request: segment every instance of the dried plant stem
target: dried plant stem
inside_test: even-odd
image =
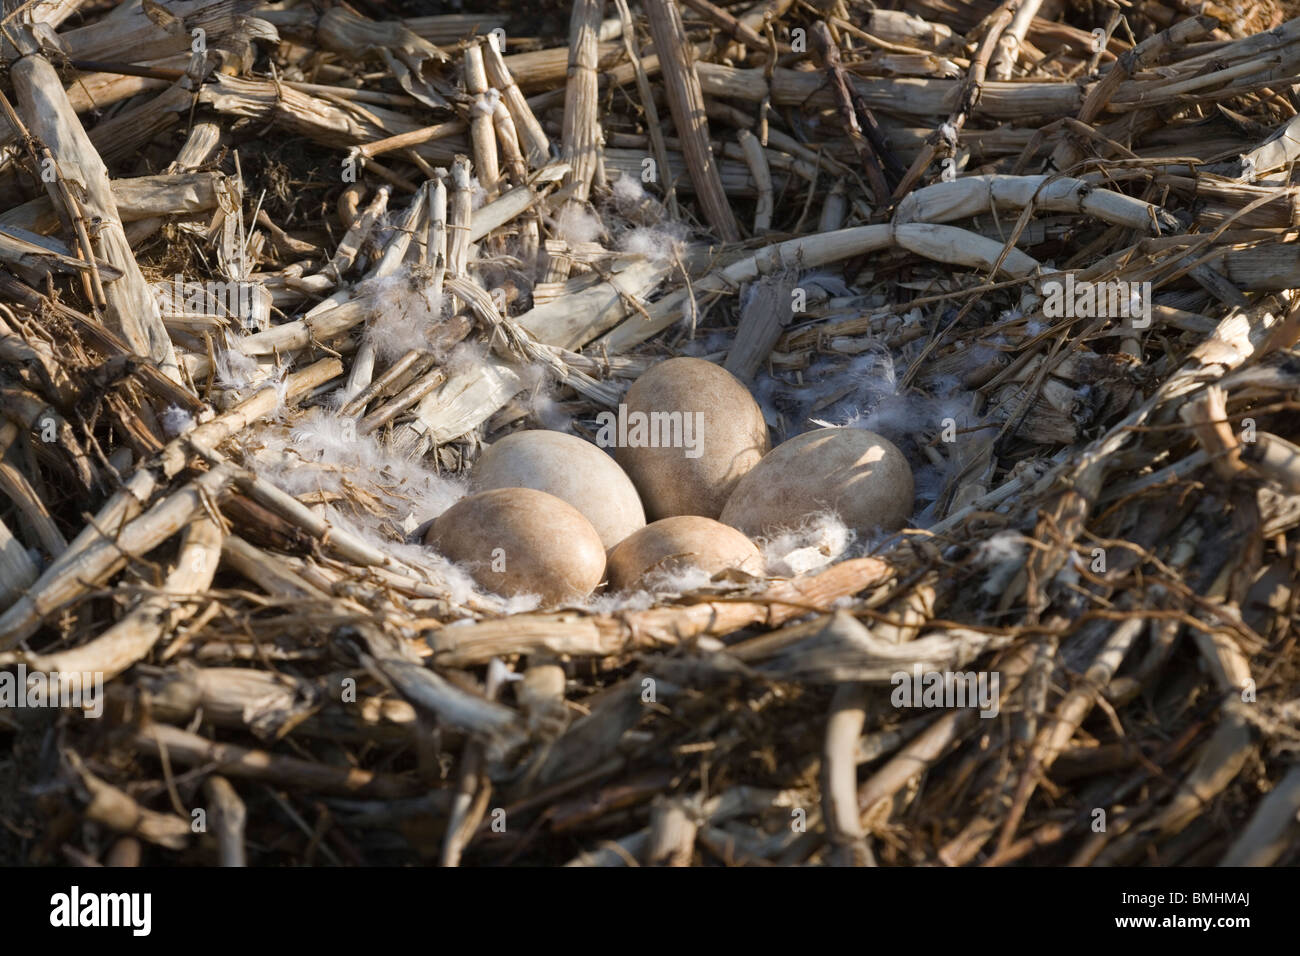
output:
[[[563,157],[570,167],[563,184],[575,186],[571,202],[579,204],[586,203],[592,182],[597,178],[600,161],[601,129],[597,111],[597,39],[604,4],[603,0],[575,0],[570,23],[568,80],[566,87],[563,133]]]
[[[67,543],[41,497],[23,472],[13,465],[3,460],[4,453],[18,435],[18,427],[10,421],[0,426],[0,493],[8,498],[17,506],[41,547],[52,558],[56,558],[66,550]]]
[[[827,726],[823,758],[823,812],[834,857],[839,865],[861,866],[875,864],[866,842],[857,806],[856,781],[856,748],[865,720],[866,693],[864,686],[847,684],[836,689]]]
[[[448,206],[447,193],[444,178],[440,177],[427,183],[429,213],[427,223],[425,250],[428,264],[431,271],[430,290],[429,294],[432,301],[441,305],[444,278],[448,267],[447,215]]]
[[[890,191],[884,167],[891,156],[888,145],[870,109],[854,94],[850,81],[842,66],[839,49],[825,22],[819,20],[812,27],[812,39],[820,62],[827,75],[837,102],[837,107],[849,138],[863,166],[877,203],[883,205]]]
[[[118,832],[137,836],[141,839],[171,849],[182,849],[188,845],[192,834],[189,821],[173,813],[164,813],[144,808],[132,797],[93,774],[75,752],[66,749],[64,756],[69,767],[89,796],[89,803],[86,809],[87,818]]]
[[[499,144],[505,159],[510,178],[516,183],[516,189],[526,190],[520,197],[532,198],[528,183],[529,177],[527,161],[522,152],[515,123],[504,102],[498,100],[495,104],[493,118]],[[525,262],[535,262],[541,243],[541,231],[540,218],[534,209],[522,214],[520,229],[520,258]]]
[[[206,515],[200,515],[185,527],[175,566],[167,578],[160,594],[147,597],[120,621],[89,643],[73,649],[50,654],[26,654],[0,653],[0,667],[21,661],[30,669],[58,674],[60,680],[86,673],[101,673],[104,680],[110,680],[145,657],[162,636],[172,631],[199,609],[194,597],[210,587],[219,562],[222,532],[216,521]]]
[[[709,224],[724,241],[737,241],[740,235],[733,211],[723,188],[711,147],[703,94],[680,14],[673,0],[647,0],[645,7],[660,63],[673,120],[700,203]]]
[[[87,219],[97,220],[100,256],[122,273],[122,278],[101,291],[110,323],[119,330],[137,354],[149,356],[167,376],[178,380],[179,373],[172,344],[123,230],[109,183],[108,172],[77,118],[54,68],[35,48],[13,64],[11,74],[20,109],[33,136],[48,148],[56,168],[48,184],[51,201],[62,211],[68,223],[81,232],[83,249],[92,249],[84,233]],[[61,184],[69,180],[76,184],[81,197],[72,208]]]
[[[464,72],[467,92],[476,99],[471,109],[470,127],[471,139],[474,151],[474,166],[478,174],[480,184],[489,199],[494,198],[499,191],[501,177],[493,116],[500,94],[490,88],[484,62],[483,48],[480,43],[465,48]]]
[[[1293,767],[1276,787],[1264,797],[1252,818],[1221,860],[1220,865],[1227,867],[1250,866],[1270,866],[1276,864],[1290,846],[1294,846],[1300,811],[1300,768]]]
[[[225,777],[260,781],[295,789],[301,788],[323,793],[392,799],[417,795],[421,789],[416,783],[392,774],[379,773],[353,768],[340,768],[301,759],[209,740],[196,734],[162,724],[152,724],[136,733],[135,745],[143,753],[185,766],[208,766]]]
[[[611,654],[630,646],[649,648],[661,644],[674,645],[692,637],[730,632],[746,625],[762,622],[775,626],[812,608],[825,608],[841,597],[877,587],[893,574],[887,565],[871,558],[841,563],[815,576],[776,583],[752,600],[713,602],[682,607],[623,612],[616,616],[535,615],[527,619],[517,617],[508,622],[482,622],[475,625],[437,632],[432,637],[436,658],[448,666],[469,666],[508,654],[541,652],[587,656]]]
[[[937,154],[940,146],[947,138],[956,139],[981,96],[989,59],[997,48],[1002,32],[1010,23],[1017,5],[1016,0],[1004,0],[988,21],[988,25],[962,87],[959,108],[951,113],[943,129],[931,135],[896,189],[893,198],[897,201],[910,192]]]
[[[997,49],[992,58],[989,69],[993,80],[1010,80],[1029,28],[1042,5],[1042,0],[1019,0],[1010,23],[999,38]]]
[[[660,169],[659,177],[670,214],[675,217],[679,215],[674,179],[671,175],[667,148],[664,139],[661,123],[650,82],[638,48],[633,20],[626,0],[615,0],[623,26],[623,41],[630,62],[633,68],[642,107],[645,111],[647,128],[655,161]]]
[[[64,553],[65,560],[54,563],[0,619],[0,650],[8,650],[35,631],[45,617],[101,582],[132,558],[143,555],[187,525],[217,498],[233,477],[229,470],[218,467],[164,498],[143,514],[121,528],[103,528],[99,540],[72,555],[73,547]]]
[[[764,151],[756,136],[748,130],[738,130],[737,136],[745,155],[746,160],[758,189],[758,202],[755,209],[754,232],[760,235],[771,228],[774,200],[771,174]]]
[[[500,51],[496,48],[495,35],[490,35],[487,44],[483,49],[484,63],[491,85],[501,93],[503,101],[512,116],[530,165],[535,168],[540,168],[550,161],[551,146],[548,138],[514,79]]]
[[[0,520],[0,603],[7,603],[16,599],[21,592],[37,580],[40,572],[34,561],[21,541],[13,535],[3,520]]]
[[[247,865],[245,842],[246,807],[233,786],[223,777],[214,774],[205,781],[203,788],[211,808],[210,816],[217,841],[219,865],[225,867],[243,867]]]
[[[446,228],[449,234],[447,257],[447,276],[460,277],[467,274],[471,237],[472,201],[470,177],[470,162],[468,157],[457,156],[452,165],[450,173],[451,187],[449,198],[449,214]]]
[[[938,261],[991,270],[1001,261],[1000,271],[1013,276],[1027,276],[1039,266],[1031,257],[1014,249],[1007,251],[1002,243],[954,227],[915,223],[855,227],[771,245],[758,253],[710,274],[694,285],[694,292],[719,292],[785,268],[811,268],[897,245],[909,251]],[[654,335],[677,321],[688,293],[681,291],[657,301],[649,323],[638,316],[619,325],[599,341],[612,350],[623,350]]]

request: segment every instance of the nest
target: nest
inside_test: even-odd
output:
[[[34,2],[5,16],[0,243],[0,857],[6,863],[758,865],[1296,864],[1300,793],[1296,575],[1300,505],[1298,193],[1300,26],[1274,1],[1237,12],[1167,0],[1128,6],[906,0],[893,12],[862,2],[587,1],[515,14],[511,3],[428,17],[393,3]],[[539,612],[484,592],[419,540],[420,525],[455,500],[482,445],[520,427],[561,427],[586,436],[638,373],[681,353],[716,360],[752,387],[777,441],[823,424],[866,426],[896,440],[918,475],[917,512],[903,532],[845,541],[809,532],[787,574],[725,575],[686,590]]]

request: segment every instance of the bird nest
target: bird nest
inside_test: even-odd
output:
[[[457,15],[423,16],[394,0],[346,4],[31,0],[5,16],[0,281],[0,862],[139,864],[959,865],[1297,863],[1300,721],[1296,633],[1300,506],[1300,265],[1297,261],[1300,25],[1275,1],[1238,13],[1166,0],[1129,7],[909,0],[891,12],[863,2],[577,1],[559,12],[483,2]],[[748,386],[776,443],[825,426],[866,428],[894,442],[916,476],[914,512],[901,530],[848,527],[831,516],[762,543],[764,567],[547,607],[487,590],[423,540],[424,525],[459,499],[482,448],[521,428],[564,430],[589,440],[635,378],[676,355],[714,362]]]

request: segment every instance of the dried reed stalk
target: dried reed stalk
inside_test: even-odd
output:
[[[573,7],[570,23],[568,78],[565,89],[562,157],[570,168],[564,179],[564,186],[574,186],[571,203],[585,204],[593,180],[604,179],[600,171],[601,128],[598,116],[597,41],[604,0],[578,0]]]
[[[490,200],[499,192],[500,169],[493,117],[500,94],[489,86],[482,45],[473,45],[465,49],[464,71],[466,91],[475,98],[470,117],[471,139],[474,151],[474,166],[478,173],[480,184]]]
[[[66,224],[77,232],[84,258],[100,256],[121,272],[122,278],[95,292],[107,309],[107,318],[138,354],[150,357],[168,377],[177,378],[178,369],[172,344],[123,230],[109,183],[108,171],[76,117],[57,74],[28,33],[19,38],[26,54],[13,65],[12,77],[20,111],[25,118],[27,131],[49,150],[47,192]],[[97,221],[98,248],[92,246],[87,231],[87,222]],[[78,197],[74,199],[69,187],[75,188]]]
[[[503,51],[497,49],[495,34],[487,42],[483,49],[484,64],[492,87],[499,91],[519,133],[521,143],[526,153],[529,164],[535,168],[543,166],[550,160],[551,146],[549,140],[516,82],[503,56]]]
[[[70,547],[0,618],[0,650],[8,650],[35,631],[45,616],[62,607],[121,568],[130,558],[142,555],[186,526],[227,486],[233,476],[227,469],[216,468],[160,501],[150,509],[118,530],[109,525],[92,544]],[[116,532],[112,538],[105,532]]]
[[[159,640],[198,610],[193,598],[210,587],[219,563],[222,533],[220,526],[205,514],[185,526],[175,566],[164,583],[160,594],[146,598],[118,623],[91,642],[74,649],[51,654],[28,654],[0,653],[0,667],[21,661],[30,669],[60,674],[60,679],[87,673],[101,673],[104,680],[110,680],[146,656]]]
[[[1031,24],[1042,5],[1042,0],[1021,0],[1016,6],[1011,20],[998,39],[998,46],[990,62],[989,69],[991,76],[994,80],[1010,80],[1027,33]]]
[[[659,60],[674,125],[681,140],[687,166],[705,216],[712,229],[725,241],[737,241],[740,234],[731,205],[722,186],[710,143],[708,124],[700,82],[680,14],[672,0],[647,0],[646,11]]]
[[[421,789],[417,783],[392,774],[378,773],[352,768],[345,769],[288,756],[211,741],[198,735],[162,724],[152,724],[137,733],[133,744],[143,753],[156,757],[163,757],[182,766],[209,766],[227,778],[267,782],[278,786],[333,794],[392,799],[416,795]]]

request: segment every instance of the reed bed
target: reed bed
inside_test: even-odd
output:
[[[1276,0],[1231,9],[1161,0],[1135,5],[905,0],[889,11],[858,1],[479,3],[435,17],[402,2],[65,2],[5,3],[0,110],[0,641],[0,862],[84,865],[1294,865],[1300,861],[1300,245],[1300,20]],[[917,477],[915,511],[899,532],[836,536],[806,527],[793,549],[765,540],[766,571],[541,609],[487,591],[423,541],[428,522],[459,498],[484,448],[525,427],[593,435],[633,380],[671,356],[702,357],[731,371],[760,401],[774,444],[825,424],[872,429],[899,446]],[[987,700],[899,699],[914,678],[937,673],[992,680]],[[1068,287],[1122,291],[1107,306],[1059,296]],[[103,680],[100,698],[68,698],[80,674]]]

